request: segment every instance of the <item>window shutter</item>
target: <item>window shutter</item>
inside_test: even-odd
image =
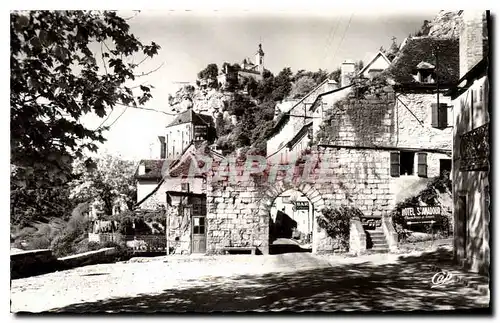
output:
[[[427,153],[418,153],[418,176],[421,177],[427,177]]]
[[[432,121],[431,123],[432,127],[437,128],[439,127],[438,118],[438,108],[437,103],[433,103],[431,104],[432,114]]]
[[[447,104],[442,103],[438,105],[437,103],[433,103],[432,105],[431,103],[432,115],[432,119],[431,123],[432,127],[440,129],[444,129],[448,126],[447,113]]]
[[[400,175],[400,153],[398,152],[392,152],[390,153],[391,171],[391,176],[394,177],[399,177]]]
[[[438,111],[439,128],[443,129],[447,127],[448,126],[447,113],[447,105],[445,104],[440,104]]]

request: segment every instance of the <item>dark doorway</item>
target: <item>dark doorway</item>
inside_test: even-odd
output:
[[[440,159],[440,175],[447,174],[451,173],[452,163],[451,164],[451,159]]]
[[[466,196],[459,196],[458,201],[458,233],[460,234],[459,241],[462,244],[459,248],[463,250],[463,258],[467,258],[467,250],[468,234],[467,213],[467,209]]]
[[[293,232],[295,231],[293,230],[297,228],[297,222],[294,220],[287,214],[282,210],[278,210],[277,213],[276,220],[274,223],[273,233],[276,238],[292,238]]]

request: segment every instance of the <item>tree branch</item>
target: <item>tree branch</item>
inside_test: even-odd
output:
[[[135,75],[134,73],[134,76],[139,77],[146,76],[151,74],[155,72],[161,68],[164,64],[164,63],[161,64],[155,69],[145,73],[139,74],[141,75]]]
[[[106,65],[106,63],[104,57],[103,47],[103,43],[102,41],[100,46],[101,48],[101,56],[103,64],[106,74],[107,75],[108,75],[108,71]]]
[[[136,17],[140,12],[140,10],[132,10],[136,13],[134,15],[130,17],[124,18],[123,19],[127,21],[128,20],[130,20]]]
[[[123,107],[128,107],[136,109],[146,110],[161,113],[167,115],[177,116],[179,114],[177,113],[170,113],[163,111],[153,109],[149,108],[134,106],[127,105],[120,103],[115,103],[118,105],[125,106]]]

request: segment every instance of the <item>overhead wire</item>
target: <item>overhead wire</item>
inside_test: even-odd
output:
[[[334,25],[332,25],[332,29],[331,27],[327,40],[325,48],[324,46],[323,57],[321,61],[321,64],[323,64],[325,60],[328,53],[328,49],[330,48],[332,40],[335,38],[335,34],[337,33],[338,27],[339,27],[341,18],[340,17],[336,20],[335,29],[332,36],[332,34],[333,28],[334,30]]]
[[[346,34],[350,26],[352,18],[354,13],[351,13],[348,24],[347,25],[346,30],[345,28],[341,39],[332,57],[332,59],[335,58],[336,55],[341,45],[342,44]]]

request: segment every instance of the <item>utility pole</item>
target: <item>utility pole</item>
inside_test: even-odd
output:
[[[439,98],[439,88],[438,71],[439,63],[438,59],[439,57],[438,53],[439,49],[439,45],[436,45],[435,50],[436,65],[435,70],[436,81],[437,97],[437,107],[439,112],[440,107]]]

